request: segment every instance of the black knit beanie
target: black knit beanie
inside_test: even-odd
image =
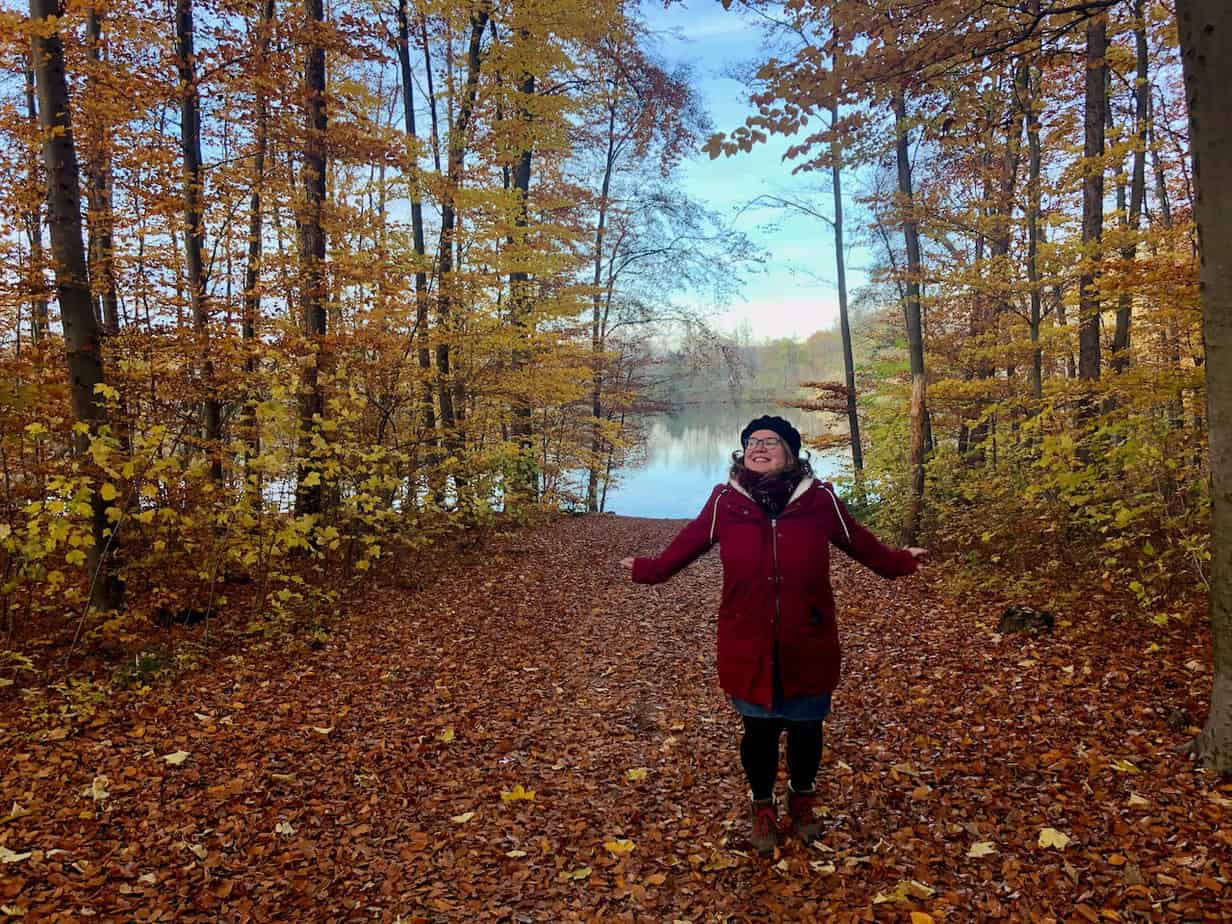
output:
[[[799,458],[801,443],[801,435],[789,421],[777,416],[761,416],[751,421],[742,431],[740,437],[741,446],[745,447],[751,434],[759,430],[770,430],[776,433],[787,445],[795,457]]]

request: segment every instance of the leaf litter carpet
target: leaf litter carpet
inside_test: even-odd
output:
[[[1173,749],[1187,739],[1209,693],[1209,636],[1198,618],[1174,634],[1136,619],[1072,614],[1048,637],[997,636],[994,608],[945,599],[927,576],[887,583],[837,554],[834,574],[846,659],[819,778],[826,834],[809,849],[790,839],[768,860],[752,855],[745,840],[747,796],[737,756],[739,722],[715,684],[712,646],[721,570],[715,553],[658,588],[632,586],[617,561],[661,549],[680,522],[589,515],[502,537],[418,574],[410,563],[387,562],[367,590],[351,599],[319,650],[294,639],[217,656],[205,667],[144,693],[114,692],[87,720],[35,718],[10,687],[0,706],[0,828],[0,918],[46,921],[690,921],[1212,921],[1232,919],[1232,787],[1195,771]]]

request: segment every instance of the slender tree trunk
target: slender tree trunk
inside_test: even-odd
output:
[[[900,540],[902,545],[914,545],[918,535],[924,495],[926,389],[923,340],[921,283],[922,263],[918,224],[914,211],[905,92],[899,89],[894,100],[897,139],[896,154],[900,208],[904,211],[903,228],[908,261],[906,287],[907,297],[904,305],[912,386],[910,413],[911,429],[910,459],[911,487]]]
[[[513,349],[511,359],[512,371],[519,388],[514,400],[512,434],[519,447],[519,457],[523,467],[519,469],[517,493],[532,502],[536,499],[538,478],[533,465],[534,451],[532,436],[533,406],[529,391],[530,381],[526,371],[530,362],[530,342],[534,334],[532,294],[529,273],[519,268],[509,274],[511,305],[510,314],[519,345]],[[526,232],[529,225],[528,205],[533,153],[531,126],[534,119],[526,103],[535,95],[536,82],[534,74],[528,71],[523,73],[518,89],[522,102],[518,118],[520,130],[528,139],[514,167],[512,181],[518,197],[518,211],[514,222],[518,232],[510,236],[509,242],[527,250]],[[517,32],[523,56],[530,47],[529,33],[525,28]]]
[[[1135,89],[1135,144],[1132,165],[1128,209],[1125,220],[1131,241],[1121,249],[1121,257],[1128,268],[1136,260],[1137,244],[1136,239],[1145,198],[1147,131],[1150,86],[1148,80],[1149,53],[1146,30],[1144,0],[1134,0],[1135,30],[1134,29],[1137,61]],[[1129,354],[1132,306],[1132,297],[1126,289],[1119,297],[1112,349],[1111,365],[1116,372],[1124,372],[1130,362]],[[1123,208],[1121,201],[1124,197],[1123,183],[1118,185],[1118,205]]]
[[[1030,290],[1029,329],[1032,346],[1032,362],[1029,376],[1031,395],[1035,402],[1042,400],[1042,351],[1039,345],[1042,308],[1038,250],[1041,207],[1041,155],[1039,109],[1041,103],[1040,84],[1042,77],[1042,62],[1037,61],[1030,67],[1026,108],[1026,127],[1028,147],[1027,229],[1028,237],[1027,274]],[[1038,16],[1039,0],[1033,0],[1032,12]]]
[[[206,390],[203,437],[211,462],[211,476],[216,481],[222,481],[221,434],[221,404],[217,396],[213,365],[209,358],[209,310],[207,301],[204,259],[203,182],[200,104],[195,72],[193,0],[176,0],[176,49],[180,83],[181,135],[184,182],[184,228],[185,260],[194,327],[205,355],[202,366],[202,380]]]
[[[31,336],[34,343],[43,341],[48,331],[48,302],[44,277],[45,260],[42,241],[43,215],[41,200],[35,199],[24,215],[30,250],[31,264],[28,283],[30,291],[31,309]],[[35,97],[36,93],[34,72],[32,58],[28,56],[26,64],[26,99],[28,120],[38,126],[39,115]],[[46,187],[36,155],[32,151],[29,168],[32,188]]]
[[[314,355],[303,367],[300,402],[300,459],[295,508],[298,515],[319,515],[323,509],[324,488],[319,460],[314,445],[325,411],[324,394],[320,383],[323,343],[327,328],[325,260],[327,245],[323,222],[327,167],[325,136],[327,130],[325,49],[313,31],[307,49],[304,74],[307,93],[304,157],[302,180],[304,191],[303,217],[300,222],[301,266],[301,299],[302,326]],[[323,0],[304,0],[308,29],[319,30],[324,22]]]
[[[1100,298],[1096,288],[1102,236],[1104,181],[1102,160],[1105,148],[1105,125],[1107,52],[1106,17],[1099,15],[1089,20],[1086,31],[1086,81],[1082,241],[1083,245],[1083,269],[1080,276],[1079,342],[1079,378],[1088,381],[1098,380],[1100,376]]]
[[[1195,213],[1200,243],[1200,273],[1204,339],[1206,344],[1206,384],[1212,502],[1210,603],[1214,674],[1209,714],[1202,732],[1190,745],[1190,751],[1203,765],[1222,774],[1232,774],[1232,211],[1226,207],[1226,192],[1232,188],[1232,123],[1226,107],[1227,88],[1232,84],[1232,7],[1223,0],[1177,0],[1177,14],[1187,99],[1196,196]]]
[[[255,89],[255,144],[249,214],[248,246],[245,272],[242,335],[247,348],[244,366],[249,394],[244,411],[244,438],[250,460],[261,453],[256,411],[255,380],[257,369],[257,330],[260,314],[260,276],[263,254],[263,215],[262,198],[266,174],[266,158],[268,147],[268,100],[265,85],[259,81]],[[267,76],[264,65],[268,53],[275,6],[273,0],[262,0],[255,50],[261,79]]]
[[[423,381],[423,390],[421,398],[421,424],[425,435],[434,433],[436,426],[434,400],[431,379],[431,347],[429,333],[429,315],[426,249],[421,190],[418,178],[418,163],[414,163],[410,176],[410,189],[413,244],[417,259],[415,278],[417,358]],[[397,9],[398,21],[398,51],[402,85],[405,132],[413,142],[418,141],[415,118],[413,75],[411,71],[408,8],[409,0],[399,0]],[[425,51],[427,55],[427,37],[424,33]]]
[[[110,142],[105,122],[110,119],[105,106],[96,106],[88,123],[88,158],[86,163],[88,216],[89,259],[93,293],[101,302],[104,331],[110,334],[119,331],[118,299],[113,260],[113,215],[112,210]],[[94,6],[87,11],[87,53],[91,64],[86,91],[91,98],[98,94],[97,79],[103,67],[101,51],[102,39],[101,15]]]
[[[593,362],[591,396],[591,438],[587,498],[587,512],[599,512],[598,495],[602,446],[603,387],[604,383],[602,354],[605,347],[601,288],[603,273],[605,234],[611,182],[614,170],[616,141],[615,130],[616,104],[609,101],[609,120],[607,130],[607,150],[601,187],[595,239],[592,314],[592,358]]]
[[[863,472],[862,444],[860,436],[852,342],[848,311],[848,297],[845,267],[845,256],[843,232],[843,210],[841,176],[841,146],[837,136],[832,140],[830,148],[834,210],[834,241],[846,392],[846,399],[853,465],[856,472]],[[831,126],[836,125],[838,118],[838,104],[832,104],[830,108]]]
[[[105,383],[100,345],[101,332],[93,306],[82,231],[80,177],[72,129],[63,48],[55,18],[63,14],[59,0],[30,0],[30,18],[48,28],[37,29],[32,39],[32,59],[37,88],[40,125],[43,131],[51,248],[65,344],[65,353],[74,417],[87,426],[87,433],[75,435],[76,452],[84,453],[107,421],[97,388]],[[100,490],[91,495],[92,533],[93,543],[87,551],[87,565],[92,578],[91,602],[106,608],[120,604],[120,585],[111,572],[105,550],[111,535]]]
[[[439,268],[438,323],[442,338],[435,349],[440,382],[438,391],[445,445],[451,454],[458,455],[462,445],[457,423],[463,408],[455,405],[456,390],[451,375],[451,337],[458,325],[455,315],[458,299],[454,277],[454,250],[457,221],[456,197],[462,186],[467,137],[478,89],[479,74],[482,61],[481,42],[490,14],[486,5],[471,16],[471,31],[468,48],[466,88],[457,118],[450,132],[448,151],[448,170],[445,194],[442,198],[442,214],[438,261]]]

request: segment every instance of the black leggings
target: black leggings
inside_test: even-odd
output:
[[[798,792],[808,791],[813,788],[821,757],[823,742],[823,721],[797,722],[774,718],[758,718],[744,716],[744,732],[741,743],[741,759],[754,799],[765,800],[772,798],[778,770],[780,733],[785,729],[787,733],[787,762],[792,789]]]

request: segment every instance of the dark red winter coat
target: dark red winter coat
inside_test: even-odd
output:
[[[802,481],[779,516],[773,519],[734,481],[716,486],[698,517],[688,524],[657,558],[635,558],[632,574],[634,582],[650,584],[664,582],[719,542],[723,572],[723,588],[718,620],[717,660],[720,685],[728,695],[769,708],[773,699],[773,656],[777,639],[783,697],[788,698],[832,692],[839,679],[841,655],[829,569],[830,542],[883,577],[891,578],[914,573],[918,564],[909,552],[884,545],[850,515],[829,484],[809,478]]]

